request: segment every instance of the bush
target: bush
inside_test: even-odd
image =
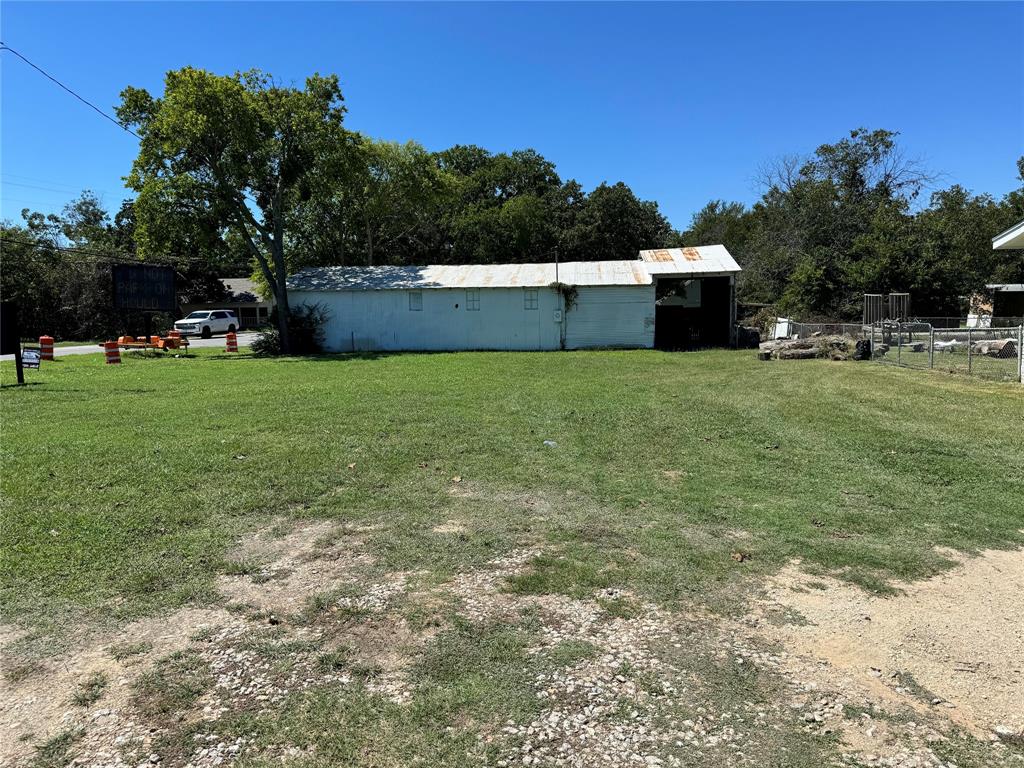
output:
[[[290,354],[301,355],[316,354],[323,351],[324,332],[323,327],[329,317],[327,310],[320,303],[311,305],[300,305],[290,310],[289,317],[289,326]],[[277,319],[275,307],[270,319],[272,326],[259,334],[250,347],[254,354],[262,356],[275,356],[281,354],[280,334],[276,326]]]

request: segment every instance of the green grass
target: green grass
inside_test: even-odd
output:
[[[187,710],[212,683],[212,677],[206,664],[196,651],[176,652],[160,660],[153,669],[147,671],[136,681],[132,701],[133,709],[149,717],[158,719],[171,717]]]
[[[818,361],[758,363],[751,352],[659,353],[654,351],[389,355],[263,360],[204,349],[189,359],[126,358],[121,367],[103,365],[101,354],[63,358],[29,374],[30,386],[1,390],[4,535],[0,544],[0,614],[40,633],[54,633],[71,623],[119,622],[169,606],[214,601],[213,578],[217,572],[248,573],[254,564],[225,559],[235,539],[284,515],[380,525],[366,538],[382,569],[429,570],[435,579],[481,564],[518,546],[544,546],[534,570],[511,584],[518,592],[587,594],[618,585],[665,604],[693,599],[728,608],[736,591],[794,557],[872,588],[933,573],[949,564],[933,549],[939,545],[965,550],[1019,545],[1024,488],[1024,391],[1020,386],[877,365]],[[438,535],[431,528],[450,519],[463,523],[465,533]],[[2,364],[2,382],[13,383],[13,364]],[[750,556],[742,564],[729,557],[737,549]]]
[[[68,752],[81,737],[83,731],[77,728],[63,731],[36,748],[36,753],[31,763],[31,768],[63,768],[68,762]]]
[[[131,660],[152,650],[153,644],[147,641],[137,641],[135,642],[125,642],[112,645],[107,649],[109,654],[114,660],[124,662]]]
[[[94,672],[81,682],[79,686],[73,695],[72,702],[77,706],[85,707],[94,703],[101,698],[109,682],[106,675],[101,672]]]
[[[966,349],[957,349],[953,351],[935,351],[931,361],[931,367],[940,372],[964,375],[968,374],[989,380],[1015,382],[1018,376],[1018,362],[1016,354],[1006,358],[996,358],[974,353],[969,361]],[[904,348],[898,357],[895,349],[891,349],[881,362],[892,364],[898,363],[911,368],[926,369],[930,367],[928,351],[914,352]]]

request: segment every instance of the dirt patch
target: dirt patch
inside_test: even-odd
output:
[[[113,730],[132,739],[141,734],[131,721],[130,686],[139,671],[155,659],[184,648],[195,633],[235,621],[226,611],[211,609],[183,609],[166,616],[144,619],[128,625],[118,632],[60,657],[46,660],[31,674],[15,683],[0,680],[0,765],[13,765],[31,755],[34,744],[42,743],[62,732],[82,728],[85,732],[79,743],[83,749],[106,741],[106,733]],[[86,707],[73,703],[74,692],[92,675],[102,675],[107,684],[97,701]],[[139,649],[128,658],[116,659],[117,648],[129,646]],[[9,647],[5,644],[2,650],[6,656]]]
[[[218,590],[231,602],[245,605],[259,612],[288,614],[298,611],[314,595],[322,593],[343,583],[356,581],[360,568],[371,566],[375,560],[369,554],[354,550],[363,542],[359,531],[351,531],[331,521],[310,521],[295,525],[284,537],[273,534],[282,527],[280,523],[265,530],[246,536],[230,558],[245,569],[245,573],[220,576],[217,581]]]
[[[465,533],[467,530],[464,524],[453,520],[448,520],[443,523],[433,527],[431,532],[444,535],[452,535]]]
[[[147,755],[157,729],[139,720],[131,701],[134,683],[159,659],[191,646],[195,637],[210,635],[201,645],[203,656],[216,676],[216,689],[236,698],[261,695],[260,701],[274,703],[286,690],[308,686],[314,676],[301,664],[281,680],[264,680],[251,666],[261,664],[255,651],[237,647],[262,629],[229,610],[188,608],[128,624],[118,632],[90,640],[61,656],[41,661],[18,680],[0,680],[0,765],[15,765],[30,758],[35,746],[65,732],[78,732],[72,752],[91,761],[114,762],[122,753]],[[217,585],[229,601],[244,604],[257,612],[286,614],[299,610],[311,596],[355,580],[360,568],[373,564],[371,556],[352,548],[361,544],[360,532],[322,521],[294,524],[279,522],[242,540],[230,559],[246,573],[219,577]],[[101,678],[106,682],[96,700],[83,705],[74,703],[75,692],[91,679]],[[16,660],[12,650],[22,633],[7,628],[0,636],[6,666]],[[402,586],[389,583],[360,597],[374,605],[381,602]],[[209,718],[223,709],[208,698],[202,702],[202,717]],[[291,529],[284,535],[275,535],[288,525]]]
[[[225,594],[265,613],[191,609],[129,625],[115,636],[49,663],[44,670],[3,691],[0,701],[0,764],[27,762],[34,745],[74,728],[81,734],[69,751],[81,764],[135,766],[167,747],[156,763],[210,768],[242,758],[273,760],[309,756],[288,743],[267,747],[226,727],[227,714],[271,712],[291,694],[314,688],[358,685],[401,705],[413,704],[418,690],[411,669],[454,611],[470,621],[501,626],[505,621],[527,627],[535,675],[528,678],[540,710],[518,720],[481,724],[481,739],[496,746],[504,765],[754,765],[777,761],[784,751],[795,765],[839,764],[916,768],[951,765],[942,746],[961,737],[957,725],[986,738],[980,748],[1002,763],[1007,745],[987,741],[996,725],[1020,731],[1024,646],[1018,637],[1024,590],[1022,553],[993,552],[966,562],[938,579],[910,585],[900,597],[880,598],[833,579],[807,576],[796,563],[773,578],[751,615],[736,621],[717,617],[695,602],[688,610],[669,611],[623,589],[604,589],[580,600],[562,595],[523,595],[506,591],[509,578],[528,572],[542,548],[520,548],[438,586],[418,572],[377,571],[358,531],[331,523],[311,522],[254,534],[241,542],[235,555],[240,573],[220,580]],[[184,650],[207,678],[203,688],[167,716],[139,713],[136,680],[160,658]],[[70,703],[74,689],[99,672],[109,681],[98,701],[82,708]],[[163,738],[187,727],[198,729],[186,743]],[[830,750],[839,735],[846,751],[837,757]]]
[[[873,596],[852,585],[829,578],[807,576],[793,563],[772,580],[754,619],[763,633],[782,644],[791,656],[790,666],[809,661],[805,669],[811,676],[841,678],[883,703],[896,703],[923,712],[937,710],[976,734],[988,736],[999,726],[1020,733],[1024,725],[1024,551],[987,551],[932,579],[905,585],[903,593],[892,597]],[[768,615],[781,609],[802,616],[802,621],[780,623],[765,620]]]

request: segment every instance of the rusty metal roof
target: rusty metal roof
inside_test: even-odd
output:
[[[434,288],[541,287],[548,286],[556,281],[555,263],[536,264],[398,266],[356,267],[326,267],[303,270],[288,279],[288,288],[292,290],[370,290]],[[653,280],[639,260],[628,261],[570,262],[558,264],[558,280],[567,284],[581,286],[616,285],[649,285]]]
[[[288,289],[300,291],[465,288],[546,287],[556,281],[556,265],[552,263],[529,263],[525,264],[344,267],[338,266],[305,269],[288,278]],[[642,251],[638,260],[567,262],[558,264],[558,282],[577,286],[605,286],[650,285],[655,275],[670,276],[702,273],[730,274],[741,270],[722,245],[696,248]]]
[[[694,247],[646,250],[640,251],[640,258],[651,275],[726,274],[738,273],[741,269],[723,244]]]

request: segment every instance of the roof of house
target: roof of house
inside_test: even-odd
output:
[[[993,249],[1024,249],[1024,221],[1021,221],[1002,233],[992,239]]]
[[[1024,284],[987,284],[986,288],[994,292],[1024,292]]]
[[[721,244],[704,246],[666,249],[640,250],[640,258],[650,274],[707,274],[712,273],[733,274],[742,270],[725,247]]]
[[[259,294],[256,284],[253,280],[247,277],[240,277],[236,278],[220,278],[220,282],[229,293],[236,295],[246,293],[252,294],[258,296]]]
[[[481,265],[384,266],[370,267],[325,267],[303,270],[290,277],[287,283],[289,290],[306,291],[371,290],[441,288],[477,288],[544,287],[556,282],[577,286],[651,285],[654,275],[734,274],[741,269],[722,245],[659,251],[642,251],[640,258],[634,260],[567,262],[558,264],[552,263]],[[647,258],[643,254],[669,254],[663,257]]]

